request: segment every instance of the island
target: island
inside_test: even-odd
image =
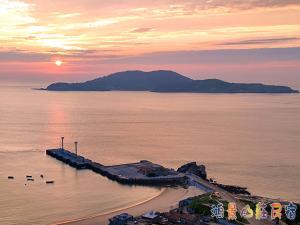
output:
[[[148,72],[140,71],[127,71],[115,73],[89,81],[78,83],[64,83],[60,82],[51,84],[47,87],[40,90],[55,91],[147,91],[156,92],[179,93],[299,93],[299,91],[286,86],[268,85],[257,83],[231,83],[216,79],[195,80],[172,71],[164,70],[159,70]]]

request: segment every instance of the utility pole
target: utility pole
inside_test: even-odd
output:
[[[61,137],[61,148],[63,151],[64,147],[64,137]]]
[[[75,146],[75,153],[77,156],[77,148],[78,142],[76,141],[74,142]]]

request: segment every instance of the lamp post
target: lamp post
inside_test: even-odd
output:
[[[61,148],[63,151],[64,147],[64,137],[61,137]]]
[[[78,142],[76,141],[74,142],[75,146],[75,153],[77,156],[77,148]]]

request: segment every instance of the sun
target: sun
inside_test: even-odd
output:
[[[61,66],[62,65],[62,61],[60,60],[56,60],[55,62],[56,66]]]

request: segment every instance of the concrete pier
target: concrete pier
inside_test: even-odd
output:
[[[93,161],[84,158],[84,157],[75,154],[75,153],[59,148],[61,149],[50,149],[46,150],[46,154],[55,158],[77,169],[88,169],[91,162]]]
[[[145,160],[135,163],[125,164],[110,166],[105,166],[101,164],[85,158],[81,156],[64,149],[60,148],[61,149],[50,149],[46,150],[46,154],[77,169],[89,169],[97,173],[123,184],[140,185],[158,186],[167,185],[179,185],[186,184],[188,179],[185,174],[179,173],[171,169],[169,169]]]

